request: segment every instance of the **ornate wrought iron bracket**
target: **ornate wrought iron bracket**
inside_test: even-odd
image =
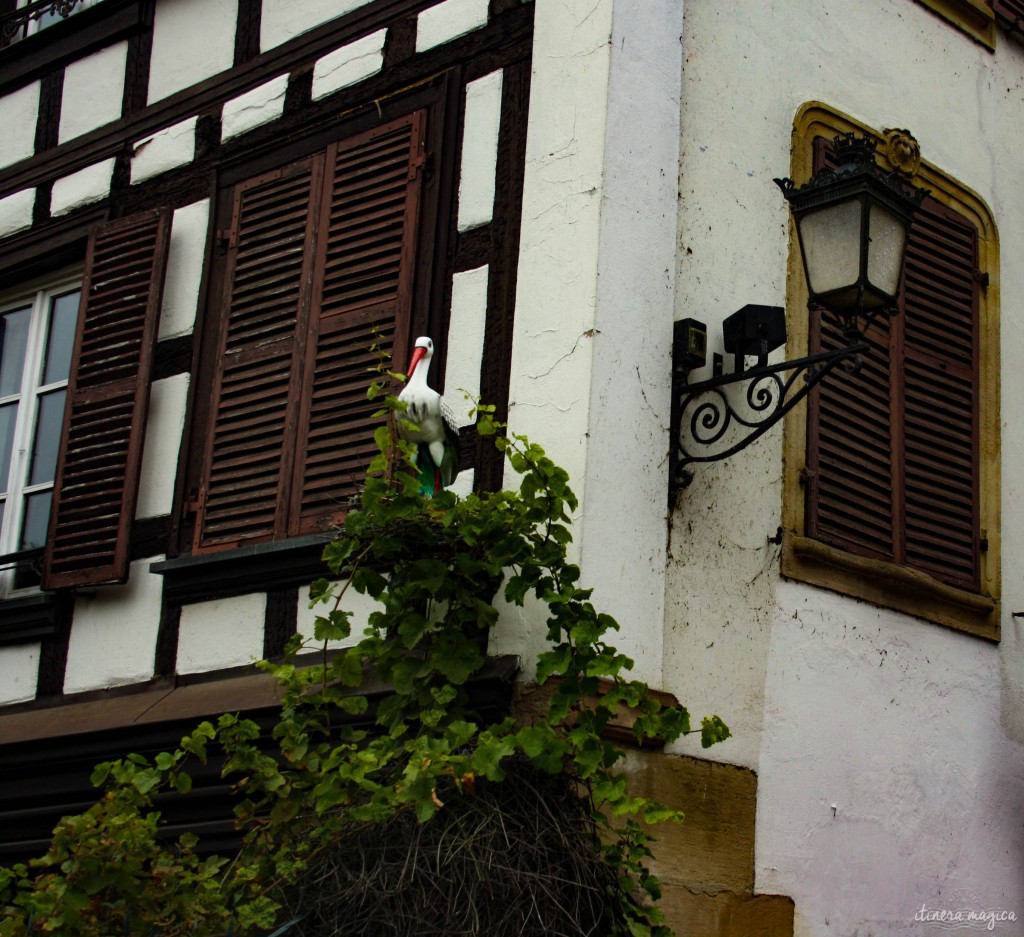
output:
[[[742,356],[737,356],[737,372],[717,375],[703,381],[689,383],[689,369],[678,353],[673,364],[671,495],[691,482],[693,477],[687,467],[695,463],[719,461],[737,453],[763,435],[804,399],[823,378],[839,365],[852,374],[861,367],[861,356],[871,348],[856,332],[850,332],[850,343],[843,348],[769,365],[762,359],[751,369],[744,369]],[[726,389],[744,383],[746,387],[738,394],[728,394]]]
[[[4,48],[20,38],[24,38],[28,24],[32,21],[38,21],[50,13],[64,19],[80,8],[81,0],[36,0],[0,18],[0,48]]]

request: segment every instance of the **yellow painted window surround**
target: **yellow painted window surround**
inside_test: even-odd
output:
[[[925,160],[920,161],[913,182],[930,190],[932,197],[970,221],[978,230],[978,259],[980,270],[988,274],[988,286],[980,291],[978,315],[979,379],[979,499],[980,527],[989,547],[981,556],[981,588],[974,593],[941,582],[924,573],[895,563],[849,553],[805,536],[805,496],[803,484],[807,459],[807,406],[798,407],[786,418],[782,569],[783,575],[993,640],[999,640],[1000,550],[999,517],[999,317],[998,237],[992,215],[980,197]],[[878,159],[885,169],[894,168],[884,134],[818,102],[810,102],[797,111],[792,140],[792,178],[800,184],[812,174],[814,139],[852,131],[878,140]],[[794,233],[790,245],[787,302],[789,320],[787,358],[795,358],[807,354],[808,338],[806,287]]]
[[[994,50],[996,45],[996,23],[994,13],[988,0],[917,0],[920,4],[928,8],[990,50]]]

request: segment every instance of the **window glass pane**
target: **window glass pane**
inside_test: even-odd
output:
[[[18,408],[18,404],[8,404],[0,408],[0,490],[6,491],[10,485],[8,477],[13,445],[15,422]]]
[[[52,491],[45,491],[32,494],[26,497],[21,539],[19,550],[43,547],[45,543],[49,518]]]
[[[41,584],[41,557],[24,560],[15,566],[14,577],[14,589],[20,589],[38,586]]]
[[[57,459],[64,413],[65,389],[40,396],[30,473],[29,484],[34,485],[53,481]]]
[[[73,347],[80,295],[80,290],[55,298],[52,302],[48,336],[45,368],[42,383],[47,384],[67,380]]]
[[[46,536],[52,492],[46,491],[29,496],[26,500],[26,512],[23,522],[23,535],[19,541],[19,550],[42,546]],[[34,557],[20,561],[14,568],[14,588],[19,589],[38,586],[41,582],[41,557]],[[39,537],[40,543],[27,542],[27,538]]]
[[[37,29],[43,29],[61,21],[71,15],[89,7],[94,5],[97,0],[80,0],[62,13],[59,8],[48,10],[42,14],[38,20],[38,24]],[[62,5],[66,8],[69,4],[66,2]],[[25,2],[21,6],[29,5]]]
[[[6,396],[20,392],[28,329],[32,309],[27,308],[8,313],[0,318],[0,396]]]

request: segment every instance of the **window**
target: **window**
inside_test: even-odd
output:
[[[784,548],[783,573],[988,637],[998,637],[997,596],[998,425],[995,380],[998,351],[992,278],[996,249],[994,228],[980,199],[923,162],[916,183],[932,190],[915,218],[908,245],[899,317],[872,325],[865,337],[872,348],[858,374],[835,373],[810,400],[801,434],[789,426],[787,460],[800,467],[788,473],[785,511],[789,535]],[[829,163],[831,137],[840,130],[872,131],[814,108],[798,135],[805,169]],[[836,330],[812,317],[808,342],[811,353],[835,347],[843,340]]]
[[[41,550],[45,544],[80,295],[80,276],[21,294],[0,305],[0,507],[0,554],[9,555]],[[0,595],[39,583],[35,555],[0,570]]]
[[[226,224],[217,231],[222,251],[214,267],[213,322],[205,340],[216,353],[208,357],[208,387],[199,393],[211,402],[197,422],[206,446],[190,506],[195,515],[191,547],[197,553],[315,533],[330,527],[342,516],[373,453],[374,404],[365,400],[370,371],[379,361],[376,345],[386,354],[409,345],[427,113],[421,110],[392,120],[274,170],[240,181],[223,193],[220,211]]]
[[[3,30],[0,40],[0,47],[5,46],[49,27],[76,13],[95,5],[99,0],[66,0],[57,6],[52,0],[8,0],[0,5],[0,14]]]

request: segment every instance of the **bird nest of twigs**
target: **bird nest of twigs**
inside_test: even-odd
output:
[[[334,846],[318,854],[289,903],[299,920],[287,937],[420,937],[478,935],[489,937],[595,937],[609,934],[622,916],[617,900],[616,875],[602,860],[590,802],[577,780],[565,774],[548,775],[522,760],[511,763],[504,782],[478,781],[471,789],[444,791],[444,807],[430,820],[422,824],[407,810],[382,823],[362,825],[347,832]]]

